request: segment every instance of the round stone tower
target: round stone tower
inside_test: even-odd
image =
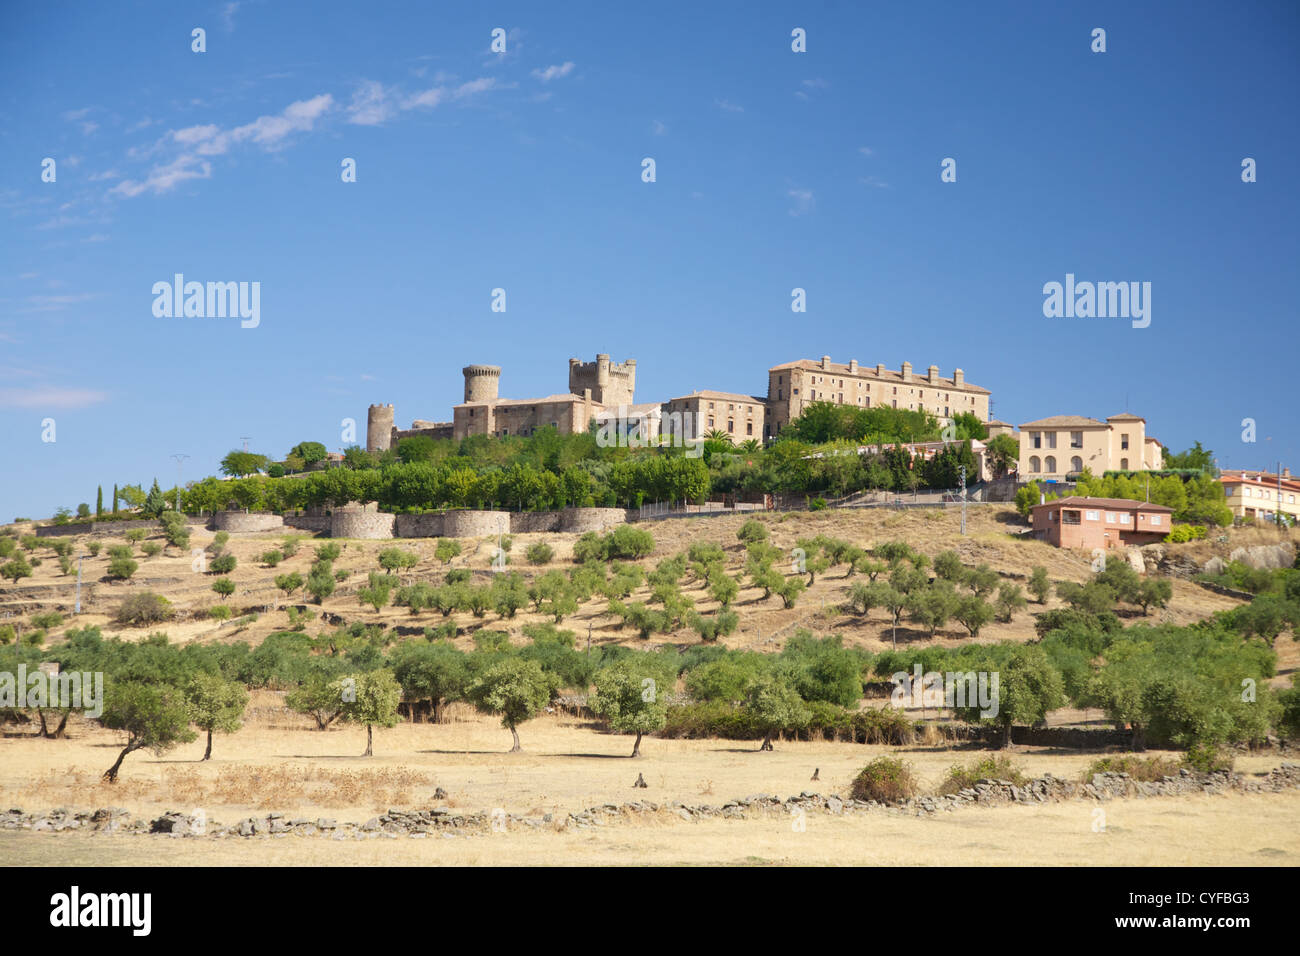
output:
[[[464,403],[483,403],[495,401],[498,397],[499,381],[501,373],[501,367],[486,365],[471,365],[463,368],[464,382]]]
[[[391,403],[386,405],[380,404],[369,405],[368,414],[366,445],[366,450],[371,453],[383,452],[390,448],[395,416],[394,407]]]

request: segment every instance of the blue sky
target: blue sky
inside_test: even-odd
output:
[[[568,357],[638,359],[638,401],[661,400],[700,388],[763,393],[768,366],[802,357],[964,368],[968,380],[993,390],[994,416],[1017,423],[1055,414],[1143,413],[1150,433],[1177,450],[1199,438],[1225,467],[1300,466],[1295,397],[1300,6],[1294,3],[578,4],[241,3],[6,4],[0,12],[0,502],[0,517],[39,516],[94,498],[96,484],[175,480],[173,453],[187,454],[186,479],[207,475],[240,440],[277,457],[301,439],[341,447],[341,419],[355,418],[361,443],[369,403],[395,402],[398,420],[449,419],[468,363],[501,364],[503,396],[528,398],[566,389]],[[155,318],[151,286],[180,272],[189,280],[261,282],[261,325],[244,330],[235,319]],[[1081,280],[1151,282],[1151,320],[1044,318],[1042,286],[1069,273]],[[792,288],[806,289],[808,312],[790,312]],[[1242,158],[1257,160],[1258,182],[1241,182]],[[504,56],[488,49],[496,27],[508,30]],[[342,158],[357,160],[357,183],[341,182]],[[957,160],[957,182],[939,181],[944,157]],[[491,312],[491,289],[506,289],[507,312]],[[807,53],[791,52],[793,28],[807,30]],[[191,52],[192,28],[206,29],[206,53]],[[642,158],[655,158],[657,182],[641,182]],[[1257,442],[1242,442],[1242,418],[1256,419]],[[56,182],[41,182],[43,158],[56,159]],[[1106,29],[1106,53],[1090,51],[1095,27]],[[55,419],[55,442],[42,441],[43,419]]]

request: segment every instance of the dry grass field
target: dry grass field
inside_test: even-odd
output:
[[[121,747],[121,736],[74,717],[66,740],[43,740],[11,726],[0,740],[0,802],[29,810],[119,806],[138,816],[203,808],[209,819],[224,823],[267,811],[361,821],[390,808],[431,807],[436,787],[447,791],[446,805],[469,812],[497,808],[531,817],[638,799],[716,804],[758,793],[842,792],[869,759],[895,749],[825,741],[778,742],[773,753],[758,753],[756,742],[646,739],[641,759],[630,760],[631,741],[565,715],[547,714],[519,727],[525,752],[509,755],[510,735],[494,720],[452,704],[446,724],[408,723],[375,733],[375,757],[364,759],[365,729],[342,726],[322,732],[284,707],[281,693],[255,691],[242,731],[216,738],[213,759],[202,762],[203,739],[156,757],[147,751],[129,755],[116,786],[99,780]],[[934,819],[884,813],[842,818],[814,814],[801,834],[781,820],[709,820],[692,823],[661,817],[586,831],[531,831],[420,840],[338,841],[298,838],[211,841],[81,834],[0,833],[0,857],[13,863],[174,864],[448,863],[877,864],[1295,864],[1300,858],[1300,794],[1119,800],[1106,805],[1107,832],[1094,833],[1090,803],[964,810]],[[141,568],[130,583],[102,582],[107,554],[86,561],[86,581],[94,584],[75,626],[97,624],[108,634],[135,641],[149,631],[114,626],[111,615],[126,594],[150,589],[170,597],[180,615],[162,628],[175,641],[259,641],[287,625],[286,602],[271,581],[276,574],[308,570],[316,541],[304,537],[298,553],[272,570],[257,560],[284,535],[231,535],[237,591],[225,604],[259,618],[243,628],[206,618],[202,611],[223,601],[209,589],[213,576],[193,573],[188,555],[137,556]],[[992,506],[970,509],[970,535],[960,536],[956,511],[892,512],[869,510],[765,515],[775,546],[790,549],[797,539],[823,533],[866,546],[898,538],[929,554],[954,547],[968,565],[983,562],[1010,577],[1043,564],[1053,579],[1082,581],[1089,575],[1089,556],[1018,538],[1015,513]],[[777,652],[798,626],[876,651],[890,647],[891,634],[882,611],[863,619],[840,610],[852,579],[839,568],[821,576],[793,609],[746,588],[734,605],[742,622],[725,646]],[[323,616],[416,629],[443,621],[434,611],[412,616],[404,608],[362,608],[354,592],[385,547],[419,551],[422,561],[402,579],[440,581],[446,569],[433,558],[434,540],[345,541],[337,567],[351,574],[306,627],[313,636],[331,628]],[[743,562],[736,517],[667,520],[646,525],[658,544],[645,566],[703,539],[723,544],[733,571]],[[49,557],[17,588],[0,588],[0,610],[71,610],[72,583]],[[617,628],[597,598],[562,623],[580,642],[691,646],[700,639],[689,629],[643,641]],[[971,762],[981,751],[954,749],[932,737],[930,743],[901,749],[926,791],[937,785],[950,764]],[[1146,619],[1190,623],[1238,602],[1177,579],[1171,607]],[[1098,755],[1023,746],[1013,756],[1027,774],[1077,778]],[[505,630],[522,643],[522,627],[543,617],[524,610],[508,621],[457,613],[461,646],[469,648],[477,628]],[[522,554],[531,542],[543,539],[556,550],[551,567],[568,567],[575,535],[514,535],[511,567],[532,574]],[[989,624],[978,641],[1033,639],[1033,615],[1044,608],[1032,603],[1007,624]],[[1245,530],[1222,542],[1169,546],[1194,550],[1199,561],[1237,546],[1278,540],[1269,530]],[[461,541],[464,551],[451,565],[487,573],[493,539]],[[898,645],[970,641],[956,625],[934,637],[907,625],[898,628]],[[1297,661],[1297,641],[1279,639],[1279,683],[1287,684]],[[1239,756],[1237,771],[1266,773],[1281,756]],[[1049,723],[1098,722],[1099,715],[1060,711]],[[685,588],[702,612],[715,607],[695,582]],[[204,547],[213,534],[196,529],[190,546]],[[71,620],[49,634],[54,644],[74,625]],[[639,772],[649,789],[631,788]]]

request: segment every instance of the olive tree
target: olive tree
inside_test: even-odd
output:
[[[211,758],[213,732],[234,733],[240,728],[249,697],[248,692],[240,683],[225,680],[216,674],[200,673],[192,679],[185,692],[192,712],[191,721],[207,734],[205,754],[202,759],[206,761]]]
[[[630,662],[619,662],[598,672],[594,679],[596,693],[589,702],[593,712],[605,718],[617,733],[636,733],[631,757],[639,757],[642,736],[662,729],[666,722],[667,706],[654,678],[636,672]]]
[[[106,689],[104,709],[98,720],[107,729],[124,731],[127,735],[127,742],[114,763],[102,776],[106,782],[115,783],[123,760],[131,752],[142,749],[149,749],[160,755],[176,745],[193,741],[197,735],[190,728],[190,709],[182,693],[170,685],[145,683],[137,681],[112,681]]]
[[[538,661],[516,658],[508,658],[488,668],[468,689],[468,697],[481,712],[501,714],[503,726],[511,731],[513,740],[512,753],[521,751],[517,726],[535,716],[549,703],[554,689],[554,679],[545,673]]]

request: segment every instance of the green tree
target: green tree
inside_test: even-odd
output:
[[[236,588],[235,584],[229,577],[221,577],[214,581],[212,585],[212,590],[222,597],[228,597],[233,594]]]
[[[451,560],[458,556],[461,552],[461,547],[458,541],[448,538],[440,538],[435,548],[435,556],[437,560],[442,561],[445,565],[450,564]]]
[[[162,514],[166,507],[164,496],[155,477],[149,491],[146,496],[142,509],[143,513],[148,517],[157,518]]]
[[[754,723],[765,735],[759,751],[773,751],[772,736],[779,730],[803,728],[808,722],[812,714],[796,691],[787,684],[769,675],[764,675],[755,679],[748,689],[745,698],[745,708],[752,716]]]
[[[0,577],[10,579],[15,585],[21,578],[32,576],[33,570],[31,565],[22,552],[17,552],[11,560],[0,566]]]
[[[521,751],[517,726],[538,714],[549,702],[554,689],[553,679],[545,673],[538,661],[516,658],[507,658],[490,667],[469,686],[467,695],[481,712],[501,714],[503,726],[511,731],[513,740],[512,753]]]
[[[416,701],[427,699],[431,702],[433,722],[441,724],[446,704],[463,696],[469,681],[469,663],[466,654],[449,643],[406,644],[395,657],[394,675],[400,684],[407,700]]]
[[[232,450],[221,460],[220,467],[221,473],[228,476],[237,478],[257,474],[268,466],[270,460],[264,455],[238,450]]]
[[[666,722],[667,705],[655,679],[640,672],[629,661],[619,661],[595,674],[595,695],[589,699],[593,712],[605,718],[616,733],[636,733],[631,757],[639,757],[642,735],[662,730]]]
[[[1026,588],[1035,598],[1039,604],[1045,604],[1047,597],[1051,594],[1052,586],[1045,568],[1041,566],[1034,566]]]
[[[377,670],[357,673],[336,681],[334,685],[342,702],[341,717],[344,721],[366,725],[367,745],[363,756],[373,756],[373,726],[391,728],[398,723],[398,705],[401,699],[401,688],[390,671]]]
[[[96,518],[102,517],[103,513],[103,502],[102,485],[97,486],[96,511]]]
[[[190,728],[190,709],[181,691],[169,684],[112,679],[106,685],[104,709],[98,720],[107,729],[124,731],[127,735],[127,742],[114,763],[102,776],[107,783],[116,783],[122,762],[129,753],[142,749],[149,749],[159,756],[176,745],[193,741],[197,735]]]
[[[213,732],[234,733],[241,727],[244,712],[249,699],[248,693],[240,683],[225,680],[218,674],[199,673],[193,677],[187,688],[187,697],[191,711],[191,721],[207,734],[204,760],[211,759]]]
[[[972,637],[977,637],[980,629],[992,619],[994,615],[993,608],[981,597],[977,595],[959,597],[952,616],[966,628]]]
[[[1019,585],[1008,583],[1002,583],[999,587],[997,596],[994,603],[997,620],[1004,623],[1010,622],[1015,612],[1025,608],[1027,603]]]

